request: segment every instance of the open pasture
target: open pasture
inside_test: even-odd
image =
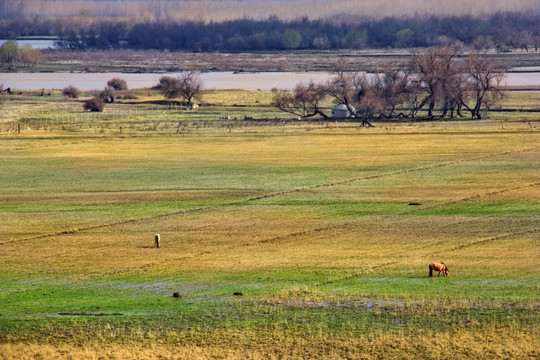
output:
[[[208,358],[276,359],[281,358],[432,358],[538,358],[540,345],[540,225],[540,143],[536,124],[515,122],[520,114],[498,115],[483,121],[381,124],[368,130],[355,123],[295,124],[190,127],[177,132],[167,111],[121,117],[134,126],[118,130],[118,118],[83,126],[0,133],[0,359],[53,358],[107,359]],[[186,115],[189,121],[214,121],[223,111],[249,114],[245,108],[230,105],[249,98],[250,108],[272,114],[263,95],[230,93],[231,98],[220,105]],[[428,278],[428,263],[443,260],[450,268],[450,277]],[[155,132],[146,130],[149,115],[160,124]],[[509,100],[529,107],[535,101],[523,97]],[[153,234],[161,234],[162,248],[153,248]],[[10,115],[18,109],[8,102],[3,105]],[[165,118],[171,121],[171,129],[164,128]],[[44,105],[37,113],[52,111]]]

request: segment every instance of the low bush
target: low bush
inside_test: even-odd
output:
[[[71,85],[63,89],[62,93],[63,95],[68,97],[69,98],[76,99],[78,98],[80,94],[80,90],[77,88]]]
[[[104,104],[105,104],[103,100],[98,98],[93,98],[88,100],[87,100],[83,103],[83,107],[85,111],[86,110],[93,112],[102,112],[104,108]]]
[[[127,83],[124,79],[118,78],[113,78],[107,82],[107,86],[115,90],[127,90],[128,88]]]

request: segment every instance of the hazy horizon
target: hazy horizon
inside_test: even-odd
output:
[[[361,1],[347,0],[337,0],[332,2],[322,0],[162,0],[0,0],[0,17],[5,19],[26,17],[55,18],[76,18],[81,21],[114,17],[144,21],[174,20],[217,21],[223,21],[242,18],[264,19],[274,15],[286,21],[306,17],[313,19],[330,19],[347,21],[356,18],[375,18],[387,16],[449,15],[470,15],[479,16],[502,12],[517,12],[540,13],[540,0],[505,1],[501,0],[478,0],[472,4],[469,0],[443,0],[439,1],[427,0],[365,0]]]

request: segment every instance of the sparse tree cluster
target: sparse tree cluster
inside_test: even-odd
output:
[[[324,119],[329,117],[323,112],[322,103],[326,95],[323,88],[311,81],[307,86],[301,83],[297,85],[292,93],[286,92],[281,92],[276,89],[272,90],[274,94],[273,98],[272,105],[281,110],[300,117],[310,117],[318,115],[322,116]]]
[[[493,63],[484,53],[474,52],[465,57],[464,61],[458,61],[459,47],[450,45],[443,47],[431,48],[422,53],[415,53],[411,62],[412,71],[418,76],[413,83],[419,91],[415,98],[411,115],[416,115],[418,111],[427,109],[427,118],[434,118],[436,109],[440,111],[438,117],[455,116],[463,116],[462,110],[466,108],[470,113],[471,117],[479,119],[495,104],[503,97],[502,81],[505,72],[496,70]]]
[[[103,90],[98,93],[97,97],[104,101],[106,103],[114,103],[115,99],[122,96],[127,92],[128,88],[127,82],[123,79],[119,78],[114,78],[109,80]]]
[[[309,85],[298,84],[292,93],[274,91],[273,106],[292,114],[303,117],[310,117],[318,115],[328,118],[321,104],[326,100],[342,104],[349,110],[351,117],[362,121],[363,126],[372,126],[373,119],[404,117],[410,118],[423,117],[428,119],[463,116],[463,110],[468,111],[472,118],[481,119],[496,102],[502,98],[503,94],[501,83],[504,73],[496,70],[493,64],[486,55],[476,52],[466,56],[464,60],[458,60],[460,48],[450,45],[442,47],[430,48],[423,52],[418,52],[413,55],[410,64],[395,68],[385,68],[373,74],[347,70],[347,63],[341,60],[335,64],[335,75],[331,80],[323,84],[310,83]]]
[[[119,78],[114,78],[109,80],[103,90],[96,94],[94,97],[83,102],[83,109],[88,111],[97,112],[102,112],[106,103],[113,103],[117,97],[130,98],[136,98],[133,94],[128,93],[128,86],[126,80]],[[79,94],[79,90],[70,85],[62,91],[64,95],[73,98],[77,98]]]
[[[0,46],[0,62],[10,66],[14,65],[18,63],[24,65],[33,65],[41,62],[43,58],[42,54],[40,50],[36,49],[29,45],[21,46],[20,48],[16,40],[8,40]]]
[[[197,71],[191,70],[192,71],[183,72],[179,77],[164,76],[159,79],[159,83],[154,87],[158,90],[168,99],[181,98],[186,102],[188,108],[192,108],[194,99],[200,100],[203,90],[203,84]]]

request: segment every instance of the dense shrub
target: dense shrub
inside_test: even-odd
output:
[[[115,97],[115,93],[114,89],[109,86],[108,86],[99,92],[97,97],[107,103],[114,103]]]
[[[30,45],[24,45],[18,49],[18,57],[20,62],[25,65],[33,65],[39,63],[41,63],[43,59],[43,56],[40,50],[34,48]]]
[[[68,97],[69,98],[76,99],[78,98],[80,94],[80,90],[75,87],[71,85],[69,86],[64,88],[62,92],[63,95]]]
[[[93,99],[86,100],[83,104],[83,109],[88,111],[95,112],[102,112],[104,108],[104,101],[98,98],[91,98]]]
[[[123,90],[127,90],[128,88],[127,83],[124,79],[118,78],[113,78],[107,82],[107,86],[113,89],[118,91]]]
[[[15,40],[8,40],[7,42],[3,43],[0,47],[0,59],[1,61],[10,65],[17,61],[18,55],[18,51],[19,47],[17,41]]]

